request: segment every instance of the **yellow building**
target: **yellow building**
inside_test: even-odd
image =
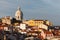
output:
[[[53,25],[47,20],[48,21],[44,20],[26,20],[22,22],[28,24],[28,26],[39,26],[41,24],[45,24],[49,26]]]

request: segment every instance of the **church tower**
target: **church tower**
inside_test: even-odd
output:
[[[17,20],[18,20],[22,21],[23,17],[23,14],[19,6],[18,9],[15,14],[16,21]]]

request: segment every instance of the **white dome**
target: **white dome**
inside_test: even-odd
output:
[[[15,14],[16,21],[17,20],[22,20],[23,16],[22,14],[23,14],[21,10],[20,9],[19,7]]]
[[[21,10],[18,9],[15,14],[15,16],[21,15]]]

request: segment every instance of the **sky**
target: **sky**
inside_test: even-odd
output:
[[[60,25],[60,0],[0,0],[0,18],[5,16],[9,16],[14,17],[16,11],[18,7],[18,4],[20,6],[21,10],[22,11],[24,16],[23,15],[24,19],[39,19],[48,20],[52,22],[54,26],[55,25]]]

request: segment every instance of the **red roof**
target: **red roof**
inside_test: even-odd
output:
[[[44,33],[49,34],[54,34],[52,32],[48,31],[44,31]]]

